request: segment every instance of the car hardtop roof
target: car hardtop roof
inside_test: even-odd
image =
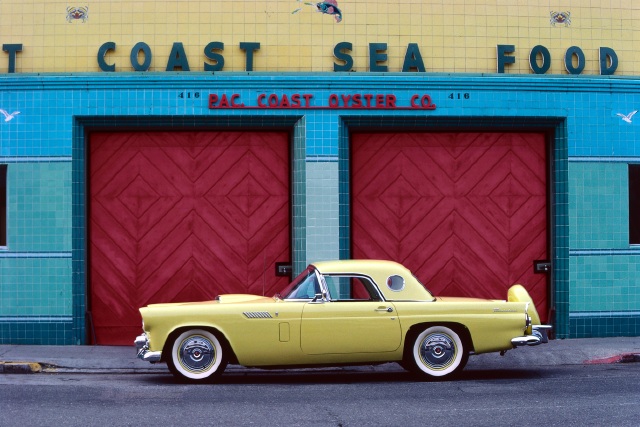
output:
[[[337,260],[316,262],[311,264],[322,273],[359,273],[364,274],[385,273],[390,275],[395,274],[411,274],[407,268],[396,262],[387,260],[352,259],[348,260]]]
[[[378,286],[386,300],[432,301],[433,297],[431,294],[407,268],[397,262],[385,260],[338,260],[334,261],[324,261],[310,264],[323,274],[359,274],[371,277]],[[393,290],[384,285],[388,283],[388,279],[394,275],[401,276],[405,282],[405,286],[397,290]]]

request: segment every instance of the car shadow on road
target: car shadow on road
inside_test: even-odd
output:
[[[237,385],[276,384],[334,384],[375,383],[455,382],[476,381],[527,380],[541,378],[543,373],[536,370],[514,369],[484,370],[478,369],[466,370],[451,378],[443,379],[422,379],[409,372],[403,371],[384,372],[374,371],[346,371],[303,369],[305,370],[252,370],[248,372],[227,372],[212,382],[206,382],[201,384]],[[146,375],[143,381],[155,384],[191,384],[169,375]]]

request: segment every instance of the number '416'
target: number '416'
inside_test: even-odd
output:
[[[450,93],[448,96],[449,99],[459,99],[457,100],[464,99],[470,99],[470,94],[468,93]]]

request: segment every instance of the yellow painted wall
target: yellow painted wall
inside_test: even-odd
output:
[[[141,40],[152,48],[153,58],[150,71],[164,71],[173,42],[183,42],[192,71],[203,71],[203,63],[208,61],[202,51],[210,41],[224,42],[225,71],[245,71],[245,55],[239,48],[239,42],[261,42],[261,48],[254,58],[254,71],[303,72],[333,72],[333,47],[340,42],[347,41],[353,43],[354,72],[369,72],[368,43],[387,43],[388,65],[389,72],[400,72],[408,43],[418,43],[427,72],[492,73],[496,71],[496,44],[516,45],[516,63],[507,67],[507,74],[530,74],[529,51],[536,45],[544,45],[551,53],[551,68],[547,74],[567,74],[562,61],[566,48],[576,45],[584,51],[586,59],[585,75],[599,74],[598,47],[613,48],[620,59],[616,75],[640,75],[640,2],[629,0],[561,0],[555,1],[507,0],[492,1],[474,0],[337,0],[344,19],[338,24],[333,16],[313,11],[315,7],[295,0],[167,1],[91,1],[77,2],[14,0],[0,0],[0,44],[22,43],[23,51],[17,54],[16,73],[53,72],[99,72],[97,58],[98,47],[111,40],[117,44],[117,50],[106,55],[107,63],[116,65],[116,71],[133,71],[129,59],[131,48]],[[550,24],[551,11],[571,12],[571,25]],[[87,20],[67,19],[67,7],[88,7]],[[8,54],[0,51],[0,73],[7,73]]]

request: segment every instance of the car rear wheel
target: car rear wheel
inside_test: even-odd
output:
[[[409,364],[414,372],[426,377],[443,377],[450,376],[462,370],[466,364],[469,355],[459,335],[453,330],[444,326],[433,326],[424,330],[418,334],[412,346],[409,360]]]
[[[199,329],[192,329],[182,332],[172,343],[170,357],[166,360],[170,371],[177,377],[189,381],[194,382],[210,380],[222,374],[227,364],[227,358],[220,340],[210,331]]]

